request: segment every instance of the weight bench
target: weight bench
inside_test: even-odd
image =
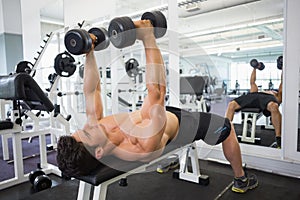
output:
[[[238,136],[240,137],[242,142],[246,142],[251,143],[260,142],[260,138],[256,138],[255,136],[256,128],[256,123],[259,118],[263,115],[261,110],[257,108],[243,108],[245,109],[241,109],[242,114],[243,124],[242,136]],[[248,136],[248,126],[250,123],[251,129],[250,136]]]
[[[89,175],[83,176],[75,176],[74,178],[80,180],[78,191],[77,200],[90,200],[92,196],[94,200],[105,200],[107,192],[108,185],[114,182],[119,181],[119,186],[126,186],[127,182],[126,177],[132,174],[146,172],[150,171],[151,166],[173,154],[178,154],[180,162],[180,169],[173,172],[173,177],[183,180],[203,185],[209,185],[209,177],[205,175],[201,175],[200,172],[196,142],[193,143],[180,147],[173,145],[168,144],[162,156],[148,163],[134,162],[125,161],[118,159],[114,157],[105,157],[106,160],[102,161],[99,167],[93,171]],[[190,156],[191,161],[192,165],[192,169],[188,170],[187,162]],[[93,194],[91,192],[94,187]]]
[[[13,146],[14,170],[15,177],[11,179],[0,182],[0,190],[6,188],[10,187],[23,182],[28,181],[28,174],[24,174],[22,146],[22,139],[37,136],[39,137],[40,153],[40,164],[46,174],[53,173],[57,175],[61,175],[60,171],[57,167],[47,163],[46,140],[46,134],[56,131],[50,127],[42,128],[38,127],[38,130],[23,130],[22,123],[22,117],[25,112],[25,115],[33,118],[37,117],[30,111],[34,110],[45,111],[50,113],[54,110],[54,106],[33,78],[29,74],[23,73],[14,74],[5,76],[0,76],[0,99],[9,100],[13,101],[13,110],[10,121],[6,120],[0,122],[0,132],[2,139],[8,136],[12,138]],[[7,140],[3,140],[4,145]],[[5,154],[9,152],[4,152]]]

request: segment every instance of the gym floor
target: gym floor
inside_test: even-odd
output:
[[[107,200],[151,200],[155,199],[160,200],[191,200],[200,198],[205,200],[216,199],[244,199],[277,200],[281,199],[300,200],[300,191],[296,189],[300,184],[300,179],[292,178],[254,170],[247,169],[247,173],[256,173],[259,181],[259,185],[256,189],[251,190],[244,194],[238,194],[231,191],[227,186],[231,184],[232,180],[232,171],[230,166],[218,163],[200,160],[201,173],[209,176],[210,181],[207,186],[200,185],[179,180],[173,178],[172,171],[164,174],[160,174],[155,172],[151,172],[140,174],[134,174],[127,177],[128,187],[120,187],[117,181],[108,187]],[[47,200],[59,199],[68,200],[72,200],[76,199],[77,191],[79,184],[78,180],[64,181],[55,176],[50,176],[55,184],[59,184],[49,189],[36,193],[32,193],[31,186],[29,182],[24,183],[11,188],[6,189],[0,192],[1,200],[15,200],[19,199],[28,200],[38,200],[42,199]]]

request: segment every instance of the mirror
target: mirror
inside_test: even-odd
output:
[[[250,60],[255,59],[264,63],[265,69],[261,71],[256,69],[256,81],[259,91],[266,90],[277,90],[281,82],[281,71],[277,69],[277,58],[283,54],[283,33],[284,21],[283,17],[284,7],[284,0],[221,1],[186,1],[178,0],[179,26],[178,31],[185,37],[180,39],[180,54],[184,61],[180,63],[181,76],[198,76],[209,77],[205,91],[203,95],[205,100],[209,103],[211,112],[224,116],[229,102],[237,97],[250,92],[250,77],[253,69],[250,65]],[[272,123],[272,119],[261,114],[247,114],[248,119],[244,129],[243,123],[245,114],[237,111],[232,119],[240,139],[244,137],[243,143],[247,144],[264,146],[269,147],[275,142],[275,131]],[[199,56],[197,52],[202,52],[204,50],[209,61],[203,62],[203,55]],[[250,137],[251,131],[255,131],[255,137]],[[251,124],[256,124],[255,129],[251,128]],[[246,138],[241,135],[244,131],[246,135]],[[254,115],[257,117],[257,120],[252,119]],[[193,105],[189,107],[193,110]]]

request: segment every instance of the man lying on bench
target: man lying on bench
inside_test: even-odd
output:
[[[253,68],[250,79],[250,93],[241,96],[231,101],[228,105],[226,113],[226,117],[232,121],[234,116],[234,113],[239,111],[245,108],[257,108],[261,110],[266,117],[271,116],[272,124],[275,130],[275,142],[270,146],[277,148],[281,148],[281,120],[282,116],[279,110],[279,106],[282,102],[282,80],[277,91],[272,91],[274,90],[258,92],[258,87],[256,84],[256,73],[257,69]],[[281,74],[281,80],[282,76]]]
[[[156,43],[152,25],[149,20],[142,20],[134,22],[137,29],[137,39],[141,40],[145,48],[146,62],[146,85],[148,93],[140,110],[129,113],[120,113],[104,117],[101,96],[100,77],[93,50],[86,54],[86,58],[84,70],[84,92],[86,104],[86,108],[87,122],[81,130],[78,130],[70,136],[65,136],[61,137],[58,143],[57,161],[59,167],[65,175],[72,177],[82,175],[86,175],[97,167],[99,162],[107,156],[112,155],[123,160],[148,162],[159,157],[168,146],[174,144],[180,145],[184,142],[188,144],[201,139],[212,145],[222,143],[225,156],[231,164],[234,174],[234,183],[232,190],[236,192],[245,192],[249,189],[255,188],[258,184],[257,180],[255,175],[247,176],[243,170],[240,149],[233,126],[229,120],[220,116],[208,113],[192,113],[172,107],[165,107],[166,82],[166,77],[165,68],[161,53]]]

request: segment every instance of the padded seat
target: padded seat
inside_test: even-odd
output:
[[[243,112],[257,113],[263,112],[262,111],[262,110],[258,108],[244,108],[240,110]]]
[[[149,163],[142,162],[138,161],[128,161],[122,160],[113,156],[106,156],[100,160],[99,165],[95,170],[91,171],[88,175],[82,176],[75,176],[73,177],[77,179],[85,182],[90,184],[94,186],[97,186],[106,181],[123,174],[135,169],[138,167],[149,164]],[[186,145],[180,142],[175,144],[171,142],[171,143],[166,146],[162,155],[161,156],[165,155],[177,149]]]
[[[14,123],[10,121],[6,120],[2,120],[1,122],[0,120],[0,130],[12,129],[14,125]]]
[[[24,73],[19,73],[15,74],[3,76],[0,76],[0,99],[11,100],[20,100],[22,105],[24,109],[33,110],[41,110],[50,112],[54,110],[54,106],[47,96],[32,77],[28,74]]]
[[[108,157],[103,158],[95,170],[91,171],[88,175],[82,176],[75,176],[73,177],[77,179],[88,183],[94,186],[97,186],[106,181],[125,173],[142,165],[144,163],[140,162],[132,162],[121,160],[115,157],[111,156],[106,156]]]

